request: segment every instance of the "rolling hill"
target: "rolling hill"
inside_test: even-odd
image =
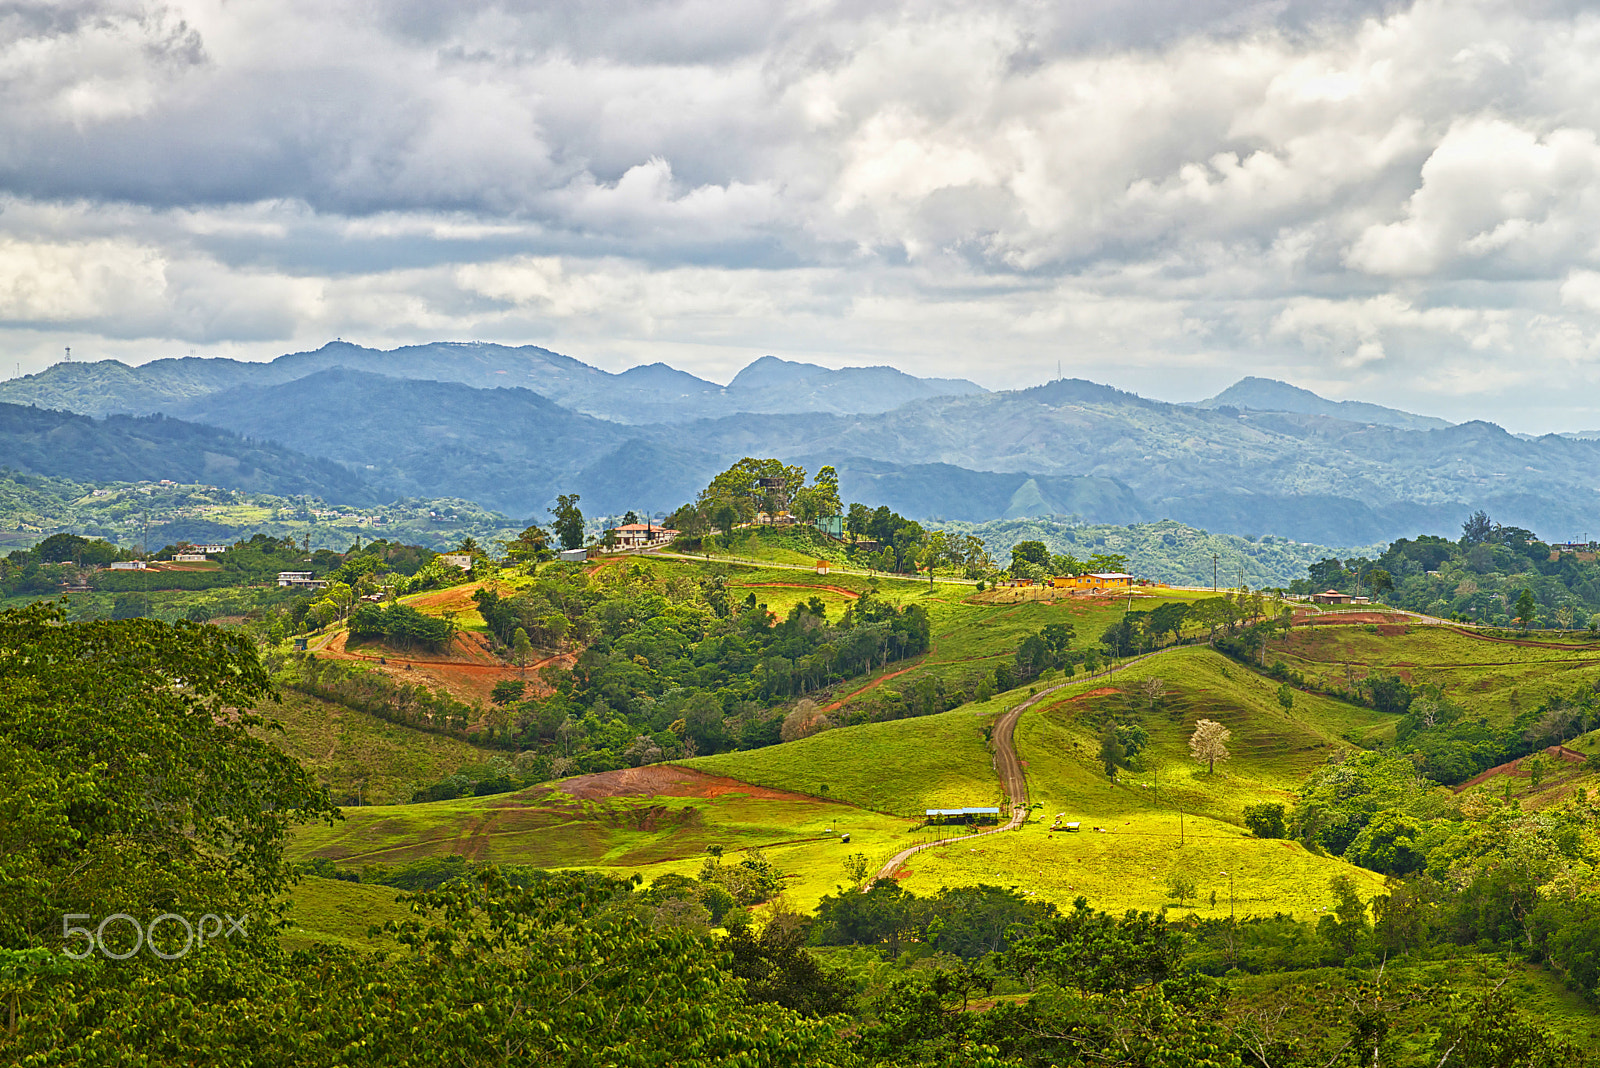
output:
[[[113,416],[102,419],[12,404],[0,404],[0,463],[18,472],[85,481],[170,481],[208,484],[233,489],[282,494],[310,494],[353,504],[365,504],[377,498],[368,480],[336,463],[264,441],[251,440],[228,431],[161,416]]]

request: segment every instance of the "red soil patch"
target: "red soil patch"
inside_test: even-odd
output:
[[[1398,617],[1392,613],[1368,612],[1340,612],[1324,614],[1297,614],[1292,621],[1294,626],[1320,627],[1333,625],[1382,624],[1390,625],[1398,633],[1404,633],[1404,626],[1394,624]]]
[[[1079,694],[1069,700],[1074,702],[1080,701],[1090,698],[1114,695],[1121,692],[1115,687],[1103,687],[1098,689]]]
[[[1522,770],[1522,763],[1530,757],[1524,757],[1489,769],[1453,788],[1454,792],[1458,794],[1493,777],[1502,775],[1522,777],[1528,774]],[[1542,755],[1570,764],[1581,764],[1587,761],[1586,755],[1559,745],[1552,745],[1541,751]]]
[[[348,632],[339,632],[324,647],[314,650],[316,655],[337,660],[358,661],[374,665],[395,681],[441,688],[459,700],[482,703],[487,701],[496,683],[503,680],[525,680],[530,692],[542,694],[543,688],[537,670],[551,663],[570,667],[577,655],[571,652],[552,655],[529,665],[525,676],[513,666],[502,663],[477,644],[475,637],[465,632],[458,634],[450,654],[393,653],[385,650],[351,651],[347,650]]]
[[[472,593],[483,587],[485,583],[477,582],[422,594],[407,603],[418,610],[431,609],[440,612],[445,610],[476,611],[477,605],[471,598]]]
[[[713,798],[727,794],[739,794],[761,799],[816,802],[817,798],[798,793],[772,789],[672,765],[651,765],[580,776],[563,781],[556,787],[560,792],[584,800],[597,800],[618,796],[665,796]]]
[[[847,701],[891,679],[904,674],[914,669],[914,667],[907,667],[895,672],[884,675],[822,709],[824,713],[837,710]]]
[[[794,588],[824,590],[836,593],[851,599],[859,598],[859,592],[832,585],[804,583],[772,582],[761,582],[757,583],[730,583],[730,588]]]

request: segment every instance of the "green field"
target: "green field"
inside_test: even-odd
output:
[[[797,907],[808,908],[843,879],[842,856],[860,852],[879,864],[910,841],[912,822],[838,803],[806,798],[757,798],[737,791],[710,797],[658,795],[581,799],[563,793],[557,788],[415,805],[379,806],[348,810],[340,824],[300,827],[293,840],[296,857],[322,857],[354,870],[373,863],[396,864],[429,856],[460,855],[476,861],[547,868],[596,868],[622,874],[697,873],[711,846],[719,846],[729,855],[758,846],[791,878],[787,895]],[[838,837],[848,831],[853,839],[846,847]]]
[[[1519,708],[1535,707],[1549,697],[1600,681],[1600,646],[1590,643],[1540,642],[1536,645],[1489,639],[1452,628],[1432,626],[1409,626],[1401,633],[1379,633],[1376,628],[1357,626],[1332,626],[1296,629],[1286,641],[1274,642],[1267,652],[1268,660],[1279,659],[1314,683],[1325,686],[1343,686],[1372,674],[1395,674],[1416,685],[1441,686],[1447,698],[1500,726],[1513,718],[1513,693]]]
[[[462,740],[393,724],[367,713],[285,689],[277,700],[262,703],[257,709],[264,718],[282,723],[283,732],[261,730],[259,735],[291,755],[328,786],[336,798],[358,795],[363,802],[381,804],[408,801],[417,788],[440,780],[462,768],[483,762],[491,754]]]
[[[358,884],[346,881],[307,876],[292,892],[286,918],[289,924],[279,939],[289,949],[301,948],[319,942],[330,942],[354,949],[399,949],[399,944],[385,936],[367,937],[368,928],[410,918],[410,911],[396,901],[398,891],[386,886]]]
[[[928,808],[999,805],[1000,783],[993,769],[985,731],[994,716],[1026,698],[1026,691],[1014,691],[983,704],[970,704],[938,715],[834,729],[784,745],[683,760],[684,766],[761,785],[835,799],[886,813],[918,817]]]

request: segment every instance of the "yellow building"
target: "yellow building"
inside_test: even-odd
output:
[[[1133,576],[1125,573],[1093,573],[1073,576],[1059,576],[1052,579],[1052,585],[1056,588],[1091,590],[1124,588],[1131,587],[1134,582]]]

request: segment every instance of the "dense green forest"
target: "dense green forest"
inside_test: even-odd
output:
[[[1310,592],[1330,588],[1373,595],[1394,606],[1456,620],[1494,625],[1568,630],[1600,626],[1600,566],[1595,543],[1576,545],[1545,543],[1528,529],[1498,524],[1481,511],[1468,518],[1457,541],[1431,535],[1397,540],[1371,558],[1363,555],[1348,558],[1326,557],[1308,567],[1308,576],[1290,585],[1293,592]],[[1518,607],[1525,590],[1531,599]]]
[[[927,613],[916,604],[900,608],[867,592],[830,619],[820,598],[800,603],[778,620],[750,593],[740,600],[728,588],[726,576],[713,571],[697,581],[675,574],[664,578],[647,564],[634,563],[612,575],[591,576],[575,565],[546,565],[530,588],[507,597],[482,588],[472,595],[490,631],[511,651],[523,640],[548,647],[565,640],[582,646],[572,670],[548,673],[555,690],[547,697],[511,703],[506,730],[525,744],[550,746],[559,761],[557,769],[599,770],[722,750],[770,745],[782,740],[788,715],[790,734],[807,728],[805,711],[775,709],[822,687],[927,650],[930,634]]]

